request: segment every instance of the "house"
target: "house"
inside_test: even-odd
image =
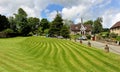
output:
[[[120,21],[116,23],[110,28],[110,32],[112,33],[115,33],[119,35],[117,36],[120,36]]]
[[[70,30],[71,34],[90,34],[91,36],[92,30],[92,25],[89,24],[85,25],[84,25],[80,23],[76,24],[71,24],[70,26]]]

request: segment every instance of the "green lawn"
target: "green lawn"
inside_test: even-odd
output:
[[[73,42],[68,40],[64,40],[52,38],[36,37],[15,37],[17,38],[0,39],[0,72],[120,72],[120,56],[112,53],[105,53],[104,51],[94,48],[90,48],[84,45],[81,45],[78,43]]]

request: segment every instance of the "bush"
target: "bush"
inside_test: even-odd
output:
[[[120,41],[120,36],[118,36],[117,35],[116,40]]]
[[[4,31],[1,32],[8,34],[9,33],[14,33],[14,31],[13,30],[8,28],[9,29],[5,29]]]
[[[101,38],[108,38],[109,36],[109,32],[102,32],[99,34],[103,37]]]
[[[118,35],[119,34],[112,33],[111,32],[109,36],[112,38],[116,38]]]
[[[86,35],[87,39],[91,39],[91,35]]]

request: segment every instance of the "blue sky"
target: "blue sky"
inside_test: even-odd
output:
[[[56,10],[57,11],[62,11],[62,10],[64,7],[58,4],[51,4],[47,6],[41,13],[42,18],[47,18],[47,15],[45,14],[50,13]],[[46,11],[47,11],[47,12],[46,13]]]
[[[23,8],[27,13],[29,18],[30,17],[37,17],[41,19],[42,18],[46,18],[51,21],[52,20],[53,20],[56,14],[57,9],[61,14],[63,19],[65,19],[72,20],[75,24],[80,22],[80,18],[82,17],[84,22],[85,21],[90,20],[94,20],[98,17],[102,17],[103,19],[103,23],[102,23],[104,28],[109,28],[118,21],[120,21],[120,0],[22,0],[24,1],[17,0],[13,1],[15,0],[0,0],[0,14],[5,15],[8,17],[11,16],[13,16],[14,13],[17,13],[18,8]]]

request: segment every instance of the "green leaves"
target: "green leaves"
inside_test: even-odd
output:
[[[102,19],[103,18],[99,17],[94,21],[94,26],[93,31],[95,34],[98,33],[102,32],[103,28],[102,23]]]

